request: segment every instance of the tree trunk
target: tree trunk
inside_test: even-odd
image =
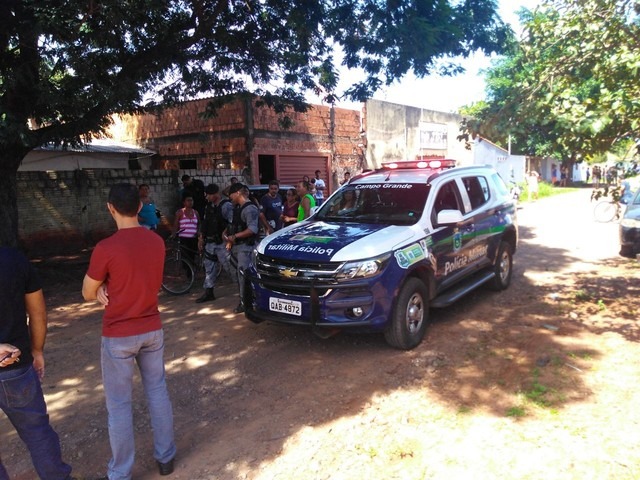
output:
[[[0,229],[0,246],[17,246],[18,242],[18,219],[17,196],[17,169],[10,166],[16,162],[9,161],[2,164],[0,162],[0,225],[3,225]]]

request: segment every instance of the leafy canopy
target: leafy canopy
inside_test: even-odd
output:
[[[0,5],[0,145],[22,151],[45,142],[65,142],[102,129],[113,112],[133,112],[156,103],[166,105],[203,94],[221,97],[246,91],[262,96],[268,104],[283,109],[283,102],[299,109],[305,108],[304,96],[309,90],[335,101],[338,67],[334,61],[336,48],[342,48],[346,67],[363,69],[363,79],[343,93],[350,98],[363,100],[384,83],[390,83],[412,69],[420,77],[441,69],[436,62],[444,56],[467,55],[478,49],[488,52],[499,51],[510,31],[496,15],[496,0],[464,0],[458,3],[444,0],[327,0],[315,2],[295,2],[286,0],[5,0]],[[446,65],[443,73],[455,72],[457,67]]]
[[[640,2],[626,0],[547,0],[535,11],[521,11],[525,32],[524,39],[511,45],[507,54],[487,72],[487,101],[467,108],[463,113],[468,117],[464,127],[466,136],[482,135],[505,144],[508,134],[522,153],[573,159],[586,158],[611,149],[617,142],[637,136],[640,126]]]

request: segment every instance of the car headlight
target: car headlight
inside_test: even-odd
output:
[[[627,218],[623,218],[620,223],[623,227],[628,228],[640,228],[640,219]]]
[[[351,262],[348,262],[344,264],[337,274],[337,279],[342,280],[365,278],[375,276],[383,270],[389,259],[391,254],[388,253],[379,257]]]

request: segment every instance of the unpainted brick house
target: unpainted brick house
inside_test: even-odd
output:
[[[344,171],[362,171],[365,163],[365,153],[361,135],[363,128],[361,111],[318,105],[313,105],[307,113],[286,112],[292,123],[289,128],[283,128],[279,121],[282,117],[266,106],[256,106],[257,97],[241,97],[218,108],[214,116],[205,116],[209,99],[189,101],[158,114],[130,115],[116,117],[110,133],[115,139],[138,145],[158,152],[152,161],[152,168],[194,171],[199,178],[201,173],[224,169],[241,170],[246,183],[267,183],[274,178],[285,184],[294,184],[306,174],[313,178],[315,170],[320,170],[330,192],[338,185]]]

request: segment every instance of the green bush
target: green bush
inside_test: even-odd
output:
[[[538,198],[543,198],[548,197],[554,195],[572,192],[579,190],[578,186],[583,184],[583,182],[578,182],[574,183],[571,187],[561,187],[553,186],[549,183],[545,181],[540,181],[538,189]],[[520,200],[522,202],[526,202],[530,201],[529,196],[529,191],[526,182],[520,184],[521,191]]]

